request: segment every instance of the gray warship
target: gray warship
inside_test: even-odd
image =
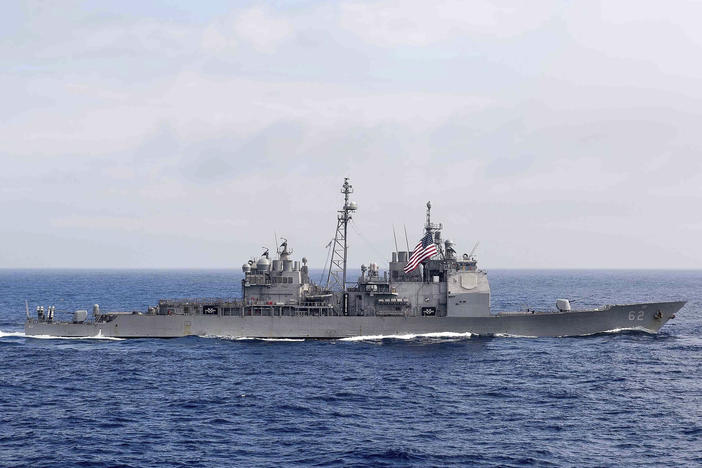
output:
[[[87,310],[74,311],[72,320],[62,321],[55,318],[55,306],[37,306],[34,318],[26,306],[25,336],[144,338],[172,338],[192,335],[243,338],[333,339],[369,336],[476,334],[486,336],[558,337],[591,335],[606,332],[633,330],[655,333],[685,305],[685,301],[611,305],[585,310],[574,310],[567,299],[556,299],[556,308],[550,311],[492,312],[490,306],[490,289],[487,272],[478,268],[474,251],[458,256],[453,242],[442,239],[443,226],[431,221],[431,204],[427,203],[424,236],[415,248],[400,251],[396,241],[388,267],[382,274],[377,264],[361,265],[358,281],[347,282],[348,224],[359,208],[350,198],[353,189],[347,177],[340,192],[344,195],[344,204],[338,212],[336,234],[329,246],[329,261],[318,284],[312,281],[306,259],[294,260],[286,239],[276,250],[275,258],[267,251],[243,265],[242,297],[226,299],[163,299],[143,312],[104,312],[95,304],[90,317]]]

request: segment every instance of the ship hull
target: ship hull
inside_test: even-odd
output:
[[[660,302],[642,304],[616,305],[596,310],[540,313],[501,313],[484,317],[441,317],[289,316],[236,316],[117,314],[111,317],[111,321],[76,323],[27,320],[24,333],[28,336],[142,338],[171,338],[187,336],[219,336],[243,338],[306,338],[331,339],[361,336],[383,336],[440,333],[469,333],[486,336],[499,335],[542,337],[582,336],[615,331],[634,330],[656,333],[686,302]]]

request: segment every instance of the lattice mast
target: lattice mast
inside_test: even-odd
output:
[[[352,219],[352,212],[357,211],[357,206],[355,202],[350,201],[349,196],[353,191],[353,187],[349,182],[349,178],[345,178],[341,191],[344,196],[344,204],[342,209],[338,211],[336,232],[332,247],[332,253],[326,285],[327,289],[331,288],[335,290],[339,290],[346,291],[347,255],[348,250],[347,235],[348,222]]]

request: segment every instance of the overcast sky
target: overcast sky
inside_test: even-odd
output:
[[[274,245],[274,234],[287,237],[296,254],[321,267],[326,257],[325,246],[334,233],[343,177],[350,176],[359,208],[350,236],[350,266],[387,261],[393,248],[393,223],[403,244],[405,223],[412,245],[421,235],[426,200],[432,200],[434,217],[462,254],[480,240],[478,258],[483,268],[701,268],[702,247],[702,3],[646,1],[345,1],[232,2],[150,1],[82,1],[3,2],[0,29],[0,267],[239,267],[249,258]]]

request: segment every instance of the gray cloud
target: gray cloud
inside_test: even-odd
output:
[[[697,4],[532,2],[528,4],[440,1],[428,12],[423,2],[383,1],[308,2],[277,8],[258,2],[236,7],[132,5],[117,7],[78,1],[63,5],[59,14],[50,3],[27,3],[7,9],[0,38],[0,116],[0,193],[7,222],[0,227],[0,266],[220,267],[237,265],[270,243],[274,231],[287,236],[298,252],[319,266],[326,255],[323,246],[333,233],[343,177],[351,175],[360,207],[352,240],[351,264],[367,262],[392,249],[391,225],[407,225],[411,237],[420,234],[425,200],[431,199],[448,236],[466,251],[480,238],[481,261],[487,267],[698,267],[702,259],[700,205],[702,178],[700,131],[702,120],[702,67],[695,59],[702,45]]]

